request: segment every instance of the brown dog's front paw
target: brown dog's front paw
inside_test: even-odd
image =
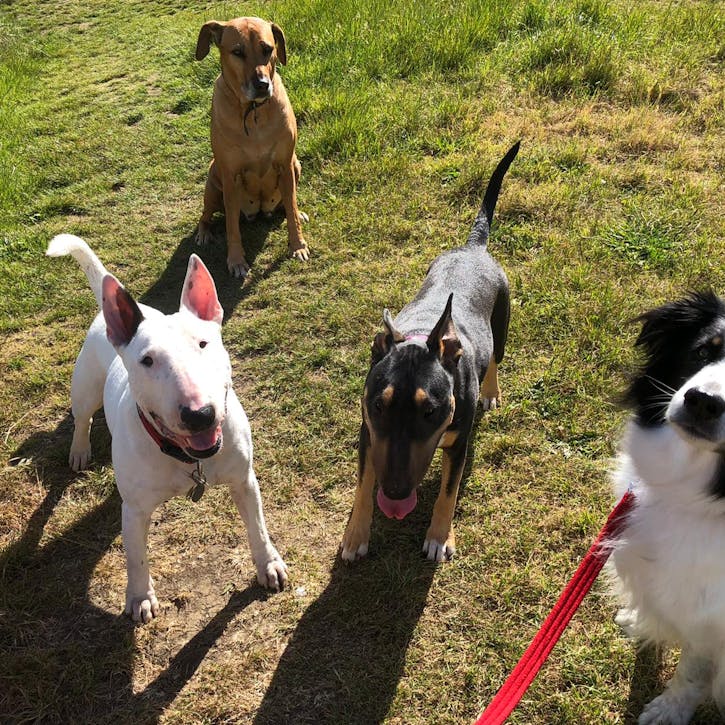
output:
[[[210,225],[202,222],[200,222],[195,236],[195,241],[197,245],[202,246],[212,243],[214,240]]]
[[[228,252],[227,262],[228,268],[231,275],[236,278],[244,279],[247,275],[249,271],[249,265],[247,262],[241,249],[238,250],[232,249]]]
[[[309,249],[306,242],[302,241],[300,246],[296,248],[289,247],[289,252],[291,257],[300,261],[309,261]]]

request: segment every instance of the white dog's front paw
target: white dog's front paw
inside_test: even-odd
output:
[[[127,593],[126,602],[125,613],[132,616],[132,618],[135,622],[146,623],[150,622],[154,617],[158,616],[160,609],[154,590],[152,589],[137,596]]]
[[[645,706],[638,719],[638,725],[688,725],[695,708],[690,698],[681,698],[675,695],[670,691],[666,691]]]
[[[86,469],[90,463],[91,457],[91,446],[80,448],[77,449],[71,448],[69,456],[69,465],[73,471],[78,472]]]
[[[257,565],[257,578],[259,583],[266,588],[276,591],[284,589],[288,582],[287,566],[276,550],[272,549],[266,561]]]

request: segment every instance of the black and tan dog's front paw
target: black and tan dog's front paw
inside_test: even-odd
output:
[[[452,529],[446,533],[436,530],[432,524],[428,531],[423,546],[423,552],[429,561],[444,562],[451,560],[455,554],[456,550],[455,545],[455,537]]]
[[[367,555],[369,546],[370,526],[357,523],[351,518],[346,528],[340,548],[341,552],[341,556],[344,561],[352,562]]]

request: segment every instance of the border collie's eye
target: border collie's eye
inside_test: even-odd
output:
[[[208,342],[204,340],[203,340],[199,342],[199,346],[202,350],[203,349],[207,346]]]
[[[153,364],[153,360],[148,354],[141,359],[141,364],[145,367],[151,367]]]

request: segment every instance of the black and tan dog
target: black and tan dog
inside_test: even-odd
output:
[[[377,334],[372,346],[372,359],[362,398],[362,418],[359,442],[358,481],[353,509],[341,544],[342,558],[351,561],[368,553],[375,481],[379,484],[377,499],[380,509],[390,518],[402,519],[417,505],[417,488],[428,469],[437,446],[443,449],[441,486],[423,548],[429,559],[443,562],[455,553],[452,519],[480,391],[484,410],[501,405],[497,368],[503,357],[509,321],[509,292],[506,274],[486,250],[491,222],[504,175],[519,150],[519,142],[508,151],[492,175],[466,245],[446,252],[433,261],[417,297],[392,320],[386,308],[383,317],[385,331]]]

